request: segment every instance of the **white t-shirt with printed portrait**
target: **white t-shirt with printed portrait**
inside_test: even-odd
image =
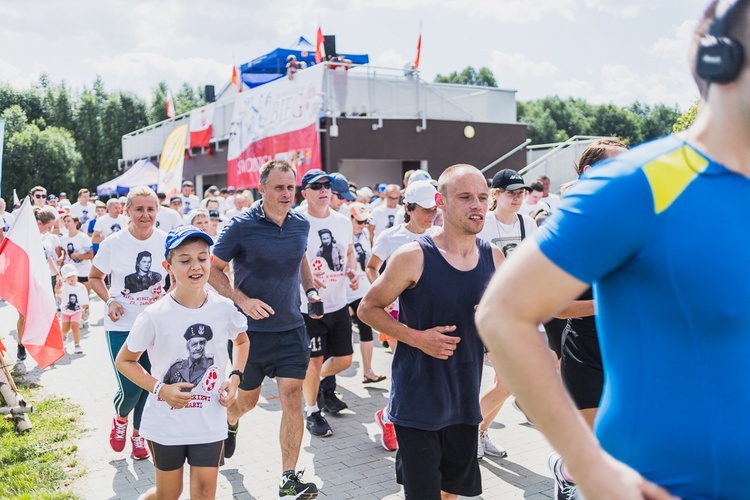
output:
[[[86,287],[81,283],[77,283],[73,285],[68,284],[67,281],[63,281],[60,293],[60,304],[62,312],[70,314],[80,311],[82,307],[89,304],[89,296]]]
[[[369,232],[366,227],[359,235],[353,235],[353,247],[356,263],[356,273],[359,278],[358,286],[357,290],[352,290],[351,287],[347,287],[347,302],[350,303],[362,298],[370,288],[370,283],[365,273],[366,264],[369,260],[372,253]]]
[[[377,239],[382,232],[396,225],[396,215],[399,210],[400,204],[394,208],[388,208],[384,203],[371,211],[371,220],[374,227],[374,238]]]
[[[324,313],[328,314],[339,310],[347,305],[347,290],[350,286],[350,281],[346,274],[348,248],[352,243],[353,232],[350,219],[330,209],[327,217],[323,219],[311,216],[307,210],[306,206],[297,211],[310,222],[310,229],[306,254],[313,276],[326,284],[326,288],[322,288],[318,292],[324,304]],[[307,300],[303,290],[301,290],[301,311],[307,315]]]
[[[120,231],[103,240],[92,264],[104,274],[111,274],[110,296],[124,308],[124,314],[117,322],[113,322],[106,313],[104,317],[104,328],[108,331],[129,331],[138,315],[148,306],[159,300],[164,294],[164,286],[167,273],[163,267],[166,233],[154,227],[152,235],[146,240],[138,240],[127,230]]]
[[[127,229],[129,218],[126,216],[121,214],[114,218],[107,214],[97,218],[94,227],[94,232],[100,232],[101,237],[104,239],[117,232]]]
[[[77,202],[71,206],[68,213],[78,216],[79,220],[83,227],[85,227],[89,220],[96,217],[96,208],[95,203],[91,202],[83,206],[80,202]]]
[[[127,348],[133,352],[147,351],[151,364],[151,375],[165,384],[184,382],[192,383],[191,400],[183,409],[172,409],[167,402],[150,393],[145,406],[139,432],[147,439],[163,445],[189,445],[218,442],[227,438],[227,426],[218,424],[226,422],[226,408],[220,405],[219,387],[227,379],[229,359],[226,342],[236,339],[237,335],[247,330],[247,318],[239,312],[231,301],[212,292],[208,292],[207,301],[198,309],[185,308],[169,296],[147,308],[139,315],[126,340]]]
[[[77,271],[77,276],[82,277],[88,277],[92,261],[91,259],[80,259],[71,257],[71,253],[86,253],[92,249],[92,243],[90,238],[83,232],[79,230],[77,234],[73,237],[68,235],[60,237],[60,242],[65,255],[64,264],[71,264],[75,266]]]

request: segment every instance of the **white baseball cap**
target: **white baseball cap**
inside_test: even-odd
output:
[[[404,203],[409,204],[414,203],[424,208],[429,209],[436,206],[435,196],[437,191],[430,181],[426,180],[419,180],[421,181],[410,182],[405,191],[404,199]]]
[[[76,267],[72,264],[66,264],[62,266],[61,270],[61,274],[63,278],[67,278],[71,276],[77,275],[77,271]]]
[[[417,170],[411,174],[408,180],[408,184],[419,181],[428,180],[426,181],[432,180],[431,176],[427,171],[423,170]]]

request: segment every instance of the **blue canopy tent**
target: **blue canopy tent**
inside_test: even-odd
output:
[[[131,188],[140,185],[147,185],[156,191],[159,179],[159,168],[146,159],[141,159],[123,174],[107,182],[97,186],[97,196],[118,196],[127,195]]]
[[[240,66],[240,70],[242,81],[251,88],[273,81],[286,75],[287,56],[294,55],[298,61],[305,61],[309,67],[315,64],[315,46],[309,42],[302,36],[288,48],[278,48],[266,54]],[[369,55],[339,54],[350,60],[354,64],[369,64]]]

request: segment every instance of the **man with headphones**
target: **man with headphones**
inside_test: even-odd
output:
[[[531,419],[561,454],[551,456],[557,498],[573,498],[579,493],[590,499],[629,498],[748,498],[747,473],[750,469],[750,378],[746,362],[750,346],[750,258],[750,233],[745,222],[750,216],[750,76],[744,54],[750,49],[750,0],[711,3],[694,36],[689,58],[702,101],[695,123],[684,135],[667,137],[635,148],[588,172],[569,192],[544,226],[514,252],[514,257],[499,269],[478,307],[477,325],[495,367]],[[593,436],[565,392],[537,327],[575,298],[593,283],[606,384]],[[710,201],[722,196],[721,211]]]

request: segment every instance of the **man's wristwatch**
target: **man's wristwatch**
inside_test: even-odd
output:
[[[232,377],[230,376],[237,375],[239,378],[239,382],[242,383],[243,379],[243,372],[239,370],[234,370],[230,372],[229,377],[230,378]]]

